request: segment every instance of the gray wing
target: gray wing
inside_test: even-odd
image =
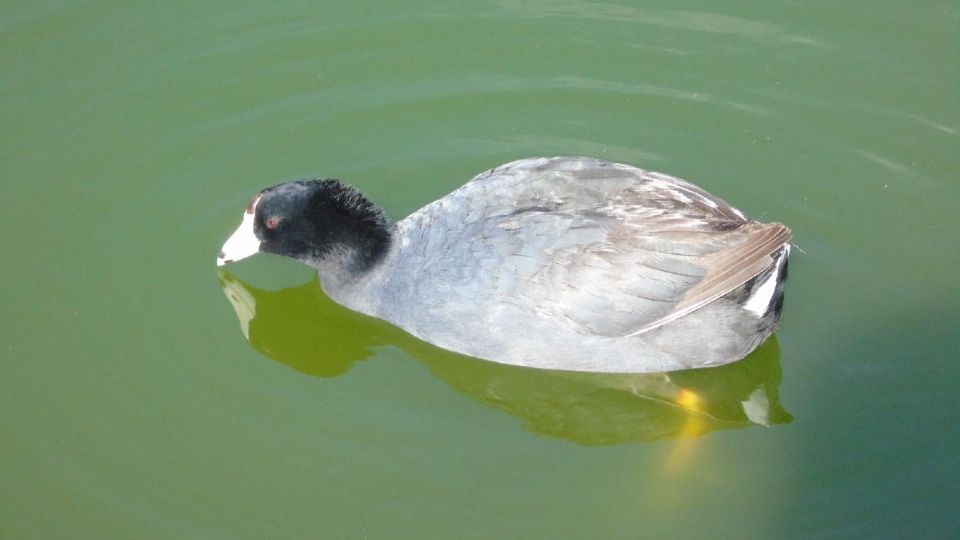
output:
[[[456,215],[462,220],[447,227],[457,229],[456,237],[446,235],[444,252],[471,260],[483,275],[474,277],[484,283],[484,299],[493,306],[510,304],[541,317],[550,317],[581,332],[611,336],[635,335],[674,320],[735,289],[773,263],[771,255],[790,239],[789,229],[779,224],[766,225],[750,220],[727,203],[682,180],[636,168],[588,158],[537,158],[513,162],[483,173],[447,197],[422,209],[420,219]]]

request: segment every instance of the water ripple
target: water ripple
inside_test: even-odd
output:
[[[497,15],[505,15],[540,18],[547,17],[558,17],[621,22],[650,25],[679,30],[736,35],[749,38],[781,41],[819,47],[820,42],[809,36],[791,35],[781,27],[772,23],[707,12],[676,10],[661,11],[631,6],[626,6],[607,3],[596,3],[579,0],[542,0],[536,1],[500,0],[501,11]]]

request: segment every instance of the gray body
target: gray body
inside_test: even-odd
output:
[[[522,159],[482,173],[452,193],[394,224],[390,249],[376,265],[361,276],[344,276],[319,268],[321,285],[328,295],[342,305],[385,320],[434,345],[471,356],[509,364],[561,370],[608,372],[654,372],[718,365],[741,359],[770,335],[778,321],[790,234],[784,225],[757,223],[723,201],[682,180],[629,166],[580,157]]]

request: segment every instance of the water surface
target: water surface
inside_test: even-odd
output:
[[[960,14],[952,2],[743,2],[728,8],[705,2],[596,2],[541,0],[486,2],[208,2],[204,3],[6,2],[0,22],[0,213],[4,310],[0,314],[0,524],[3,538],[205,537],[374,538],[747,538],[948,537],[960,529],[953,496],[960,481],[958,447],[959,244]],[[581,376],[499,366],[442,352],[383,323],[345,311],[322,296],[308,268],[264,255],[217,273],[213,259],[252,193],[268,184],[307,176],[340,177],[363,189],[397,219],[454,189],[479,171],[522,156],[587,153],[694,180],[759,219],[790,224],[796,242],[782,328],[757,354],[725,368],[648,377]],[[256,318],[235,308],[245,298],[255,304]]]

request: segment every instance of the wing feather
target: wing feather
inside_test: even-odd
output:
[[[772,255],[792,239],[789,229],[781,224],[775,223],[768,225],[761,225],[759,231],[750,237],[747,242],[703,257],[700,263],[708,270],[704,278],[686,292],[682,300],[675,306],[671,312],[633,332],[629,335],[636,335],[668,323],[696,310],[730,292],[762,272],[773,263]]]
[[[779,224],[765,225],[749,219],[728,203],[683,180],[633,167],[586,158],[537,158],[513,162],[481,174],[447,197],[420,210],[414,220],[443,221],[451,214],[442,205],[463,208],[454,214],[468,218],[442,225],[451,234],[442,249],[424,246],[422,256],[428,261],[436,259],[475,260],[482,271],[452,279],[449,274],[420,273],[418,286],[442,287],[448,296],[489,279],[484,300],[491,304],[485,313],[516,313],[503,306],[515,306],[519,311],[553,319],[578,331],[595,335],[623,336],[640,334],[677,319],[730,292],[767,268],[773,261],[771,255],[791,239],[789,229]],[[491,327],[511,321],[488,320]]]

